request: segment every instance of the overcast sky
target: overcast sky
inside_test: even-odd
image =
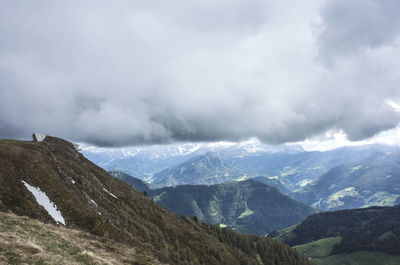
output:
[[[397,139],[399,130],[386,131],[398,127],[400,120],[400,0],[307,0],[303,1],[275,0],[241,0],[99,1],[12,1],[0,0],[0,138],[13,138],[26,137],[35,131],[101,146],[118,146],[186,141],[238,141],[254,137],[271,144],[330,138],[338,134],[351,141],[365,140],[378,134]]]

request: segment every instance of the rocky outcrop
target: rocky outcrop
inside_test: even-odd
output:
[[[47,136],[48,135],[37,133],[33,133],[32,137],[33,139],[33,141],[38,142],[42,142]]]

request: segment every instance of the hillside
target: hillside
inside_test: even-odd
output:
[[[169,168],[154,174],[152,184],[155,187],[160,187],[181,185],[190,184],[204,184],[208,185],[221,183],[235,180],[245,175],[242,171],[225,161],[218,155],[211,153],[207,153],[207,154],[195,157],[177,166]]]
[[[400,204],[400,152],[386,153],[379,153],[367,159],[354,163],[346,163],[335,167],[320,177],[313,183],[293,194],[293,197],[309,205],[324,210],[330,210],[345,209],[365,207],[376,205],[377,206],[391,206]]]
[[[0,212],[0,264],[67,264],[71,265],[82,264],[132,264],[136,265],[151,264],[162,264],[153,257],[152,257],[137,251],[134,247],[130,247],[112,240],[97,236],[74,229],[69,229],[61,226],[57,226],[50,224],[45,224],[37,220],[8,213]]]
[[[398,261],[400,260],[400,205],[393,207],[375,207],[352,210],[344,210],[314,214],[297,225],[278,232],[271,233],[272,236],[314,257],[329,257],[336,255],[355,253],[358,251],[372,251],[379,255],[386,252],[386,256],[395,255],[399,256]]]
[[[149,191],[151,188],[150,184],[147,183],[141,180],[124,173],[117,171],[112,171],[108,172],[110,175],[118,179],[127,183],[136,190],[139,191]]]
[[[197,216],[198,219],[211,223],[232,227],[237,231],[244,233],[263,234],[295,224],[315,212],[312,208],[296,201],[279,192],[277,189],[253,180],[242,181],[219,184],[210,186],[202,185],[185,185],[169,188],[165,188],[148,192],[158,204],[166,207],[178,214],[184,214],[187,216]]]
[[[1,212],[10,211],[49,223],[56,224],[85,231],[103,238],[116,241],[127,246],[134,246],[136,251],[161,263],[180,264],[260,264],[260,260],[265,264],[309,264],[291,248],[266,238],[244,236],[234,233],[231,238],[216,236],[226,231],[222,230],[210,230],[207,225],[198,223],[183,216],[179,217],[156,205],[153,200],[132,189],[129,185],[111,176],[107,172],[93,164],[77,151],[71,143],[58,138],[47,136],[43,142],[32,142],[5,140],[0,140],[0,208]],[[235,242],[228,239],[235,238]]]

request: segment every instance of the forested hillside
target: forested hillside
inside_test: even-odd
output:
[[[232,182],[208,186],[206,185],[184,185],[149,191],[148,194],[153,197],[156,203],[165,207],[178,214],[184,214],[188,216],[197,216],[199,220],[203,220],[207,222],[224,226],[228,226],[242,233],[247,233],[263,235],[275,230],[283,228],[297,223],[304,219],[316,211],[304,204],[294,200],[278,191],[278,190],[267,185],[250,179],[251,180]]]
[[[362,209],[318,213],[311,216],[296,226],[270,235],[275,237],[292,246],[304,244],[321,239],[340,236],[341,240],[333,246],[333,252],[330,254],[345,253],[349,253],[360,250],[373,251],[380,251],[395,255],[400,255],[400,206],[393,207],[374,207]]]

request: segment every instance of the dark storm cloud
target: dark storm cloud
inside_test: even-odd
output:
[[[255,136],[268,143],[278,143],[301,140],[330,130],[343,131],[353,140],[368,138],[381,131],[395,127],[399,122],[399,114],[387,104],[388,100],[396,102],[400,99],[398,63],[400,59],[398,18],[394,15],[399,9],[395,1],[347,1],[306,1],[298,4],[288,1],[235,0],[231,1],[185,1],[175,0],[161,3],[157,1],[68,1],[62,2],[0,1],[0,137],[21,137],[37,131],[105,146],[114,146],[189,141],[240,140]]]
[[[346,56],[361,49],[374,48],[384,45],[391,44],[399,37],[400,29],[400,21],[399,16],[400,2],[395,0],[338,0],[334,1],[327,1],[322,10],[322,14],[324,21],[322,34],[318,38],[322,55],[328,60],[336,58],[338,56]]]

